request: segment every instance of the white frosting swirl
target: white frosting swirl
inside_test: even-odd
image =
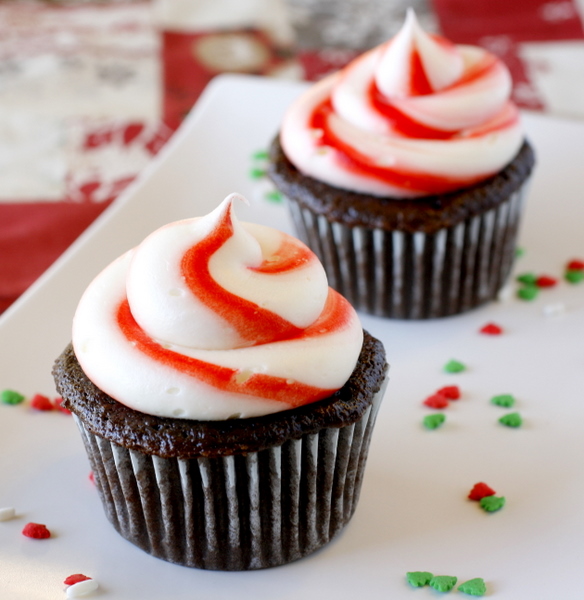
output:
[[[355,366],[362,344],[362,329],[356,313],[345,299],[329,288],[324,270],[315,255],[296,239],[274,229],[238,221],[232,211],[233,194],[208,216],[172,223],[154,232],[135,248],[114,261],[89,286],[78,305],[73,324],[73,346],[84,372],[98,387],[122,403],[141,412],[162,416],[204,420],[251,417],[281,411],[326,397],[346,383]]]
[[[283,121],[280,138],[286,156],[303,173],[334,186],[362,193],[401,198],[430,195],[463,188],[485,179],[504,168],[516,155],[524,139],[517,108],[510,102],[511,80],[508,70],[495,56],[478,47],[452,44],[442,38],[426,34],[420,27],[411,8],[402,29],[392,40],[362,55],[345,68],[314,85],[291,106]]]

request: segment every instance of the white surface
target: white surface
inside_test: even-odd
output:
[[[0,507],[15,506],[16,518],[0,523],[0,597],[12,600],[50,600],[64,598],[62,580],[72,573],[83,573],[100,581],[100,589],[88,597],[112,600],[262,599],[380,599],[437,598],[433,590],[414,590],[405,583],[405,572],[417,570],[486,580],[490,596],[499,600],[582,599],[580,577],[584,551],[583,477],[584,287],[562,283],[530,304],[512,298],[462,316],[428,322],[398,322],[363,316],[364,326],[384,341],[391,366],[391,380],[374,435],[361,500],[354,519],[339,538],[313,556],[284,567],[261,572],[231,573],[198,571],[169,564],[145,554],[121,538],[105,519],[96,491],[87,478],[89,467],[73,421],[61,413],[34,413],[29,407],[0,405]],[[284,207],[258,198],[259,184],[248,177],[253,152],[267,147],[289,102],[301,89],[299,85],[246,77],[224,76],[213,83],[187,122],[143,177],[123,196],[25,296],[0,318],[0,389],[14,388],[30,396],[37,392],[52,394],[51,363],[69,340],[71,316],[82,289],[101,267],[164,222],[207,213],[233,190],[248,196],[253,205],[236,209],[240,218],[291,229]],[[520,241],[527,251],[516,268],[559,276],[567,259],[583,255],[584,124],[529,115],[524,119],[539,160]],[[444,384],[459,383],[464,397],[447,410],[447,423],[435,432],[422,429],[423,399]],[[477,481],[485,481],[508,500],[499,513],[486,514],[465,496]],[[488,404],[490,396],[512,392],[526,425],[514,431],[496,423],[505,410]],[[32,541],[19,533],[28,520],[47,524],[54,538]],[[468,371],[448,377],[441,368],[452,357],[467,363]],[[476,332],[490,320],[503,325],[506,334],[495,338]],[[561,302],[567,307],[564,315],[544,316],[544,307]]]

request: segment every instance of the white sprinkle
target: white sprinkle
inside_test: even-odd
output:
[[[543,314],[546,316],[555,316],[563,314],[566,312],[566,308],[563,302],[559,302],[553,304],[545,305],[542,310]]]
[[[178,408],[172,412],[173,417],[182,417],[185,413],[186,412],[182,409]]]
[[[497,300],[503,302],[504,302],[508,300],[512,297],[513,293],[513,287],[510,283],[501,288],[499,291],[497,295]]]
[[[66,593],[67,598],[75,598],[83,596],[92,592],[98,589],[98,582],[92,579],[87,580],[81,581],[72,585],[67,588]]]
[[[176,387],[171,387],[166,390],[166,392],[167,394],[172,395],[177,395],[180,393],[180,389]]]
[[[309,131],[314,139],[318,139],[322,138],[324,133],[323,129],[318,128],[314,128]]]
[[[15,516],[15,509],[12,507],[7,507],[3,508],[0,508],[0,521],[5,521],[13,519]]]

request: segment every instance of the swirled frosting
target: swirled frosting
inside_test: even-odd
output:
[[[300,172],[336,187],[362,193],[399,198],[408,198],[448,192],[468,187],[498,172],[514,158],[524,140],[517,107],[510,101],[511,79],[507,68],[493,55],[478,47],[452,44],[443,38],[425,34],[410,8],[401,31],[388,42],[362,55],[341,71],[327,77],[311,87],[289,108],[282,125],[280,139],[285,154]]]
[[[252,417],[277,412],[323,399],[344,385],[353,371],[362,346],[362,329],[355,311],[343,297],[329,288],[322,264],[306,246],[291,236],[267,227],[238,221],[233,210],[234,193],[209,215],[172,223],[152,233],[137,247],[118,258],[96,277],[82,296],[73,321],[73,344],[76,356],[88,378],[116,400],[136,410],[153,415],[203,420]]]

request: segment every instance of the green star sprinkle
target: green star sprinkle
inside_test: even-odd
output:
[[[520,247],[516,247],[515,252],[515,257],[518,258],[522,257],[525,253],[525,249]]]
[[[485,595],[486,591],[486,586],[484,580],[481,578],[475,578],[463,583],[456,589],[461,592],[473,596],[481,596]]]
[[[486,496],[481,499],[479,504],[482,509],[487,512],[495,512],[499,510],[504,506],[506,501],[505,497],[497,497],[493,495],[491,496]]]
[[[251,178],[254,179],[260,179],[264,177],[265,177],[266,173],[265,169],[257,168],[252,168],[249,173]]]
[[[446,420],[446,416],[442,413],[434,413],[424,417],[423,422],[424,427],[431,430],[435,429],[441,426]]]
[[[265,193],[265,198],[270,201],[276,203],[282,202],[283,198],[282,194],[276,190]]]
[[[526,285],[535,285],[537,280],[537,275],[534,273],[530,272],[528,273],[524,273],[517,276],[516,279],[517,281]]]
[[[564,276],[567,282],[574,284],[581,283],[584,279],[584,270],[578,270],[567,270]]]
[[[0,392],[0,399],[3,403],[13,405],[19,404],[23,402],[25,398],[23,395],[13,390],[7,389]]]
[[[510,394],[501,394],[491,398],[491,403],[498,406],[507,408],[511,408],[515,403],[515,398]]]
[[[264,150],[258,150],[252,154],[252,158],[255,160],[266,160],[270,157],[268,151]]]
[[[435,576],[430,580],[429,585],[434,589],[440,592],[448,592],[452,590],[456,584],[457,580],[457,577],[451,576]]]
[[[512,413],[509,413],[501,417],[499,420],[500,423],[508,427],[517,428],[521,427],[522,423],[522,418],[520,414],[516,412]]]
[[[444,371],[450,373],[458,373],[464,371],[467,367],[462,363],[458,361],[453,359],[448,362],[444,367]]]
[[[433,578],[433,574],[429,572],[419,571],[414,572],[408,572],[406,575],[407,582],[414,587],[422,587],[428,585]]]
[[[535,299],[539,294],[539,290],[538,286],[534,285],[526,285],[520,288],[517,292],[517,296],[522,300],[531,301]]]

